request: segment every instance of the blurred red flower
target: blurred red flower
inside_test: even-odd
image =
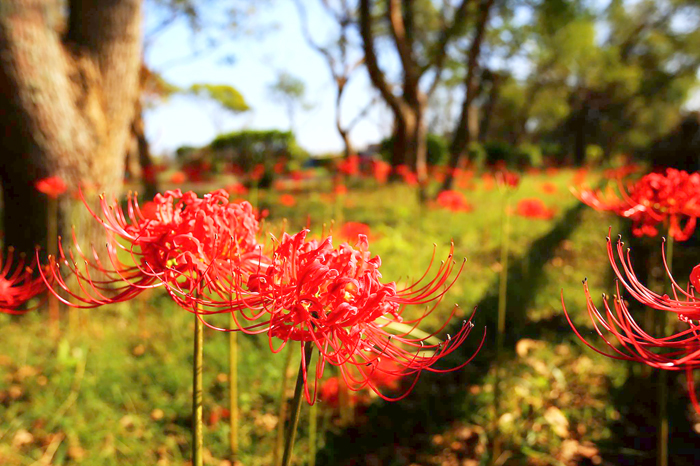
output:
[[[18,261],[14,262],[14,248],[10,247],[7,250],[7,257],[3,258],[1,250],[0,253],[0,313],[4,313],[17,315],[25,313],[37,308],[22,308],[27,301],[42,294],[46,289],[46,285],[40,276],[35,276],[33,268],[37,265],[35,260],[30,266],[26,266],[24,257],[20,257]]]
[[[290,194],[283,194],[279,197],[278,202],[282,205],[288,207],[292,207],[296,204],[296,200],[294,196]]]
[[[262,164],[258,164],[253,167],[253,168],[250,173],[250,178],[255,181],[257,182],[261,180],[264,175],[266,170],[264,165]]]
[[[337,237],[341,239],[348,242],[354,244],[358,239],[360,235],[364,235],[365,237],[370,238],[371,236],[370,227],[366,224],[358,222],[354,222],[350,221],[343,224],[338,231]]]
[[[338,166],[338,170],[342,173],[349,176],[356,176],[359,172],[359,157],[356,155],[350,155],[339,162]]]
[[[633,235],[638,236],[654,236],[658,234],[657,225],[662,222],[676,241],[685,241],[691,236],[695,229],[697,218],[700,214],[700,173],[689,174],[684,171],[668,168],[665,173],[649,173],[626,189],[620,184],[620,197],[610,190],[604,194],[599,190],[571,190],[581,201],[597,210],[609,211],[633,221]]]
[[[35,184],[35,189],[51,198],[56,199],[67,190],[67,186],[63,179],[54,175],[53,177],[49,177],[38,180]]]
[[[185,173],[181,171],[177,171],[172,174],[170,178],[170,182],[173,184],[180,184],[184,183],[187,179],[187,177]]]
[[[549,194],[553,194],[557,192],[558,191],[558,187],[554,183],[548,182],[546,182],[541,185],[541,189],[544,193]]]
[[[439,193],[436,199],[437,206],[453,211],[469,212],[473,210],[472,206],[466,199],[462,192],[450,190],[446,190]]]
[[[225,187],[225,189],[230,195],[244,196],[248,194],[248,189],[241,183],[234,183]]]
[[[381,160],[375,160],[372,164],[372,172],[374,177],[377,182],[381,184],[386,183],[391,172],[391,165],[388,163]]]
[[[554,209],[547,208],[543,201],[537,198],[530,198],[528,199],[521,199],[517,204],[515,212],[518,215],[529,218],[538,219],[552,219],[555,213]]]

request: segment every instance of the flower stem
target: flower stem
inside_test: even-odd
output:
[[[669,430],[668,407],[668,372],[663,370],[659,373],[657,394],[658,398],[658,420],[657,457],[657,466],[668,466],[668,442]],[[674,241],[673,236],[669,234],[666,243],[666,261],[669,272],[672,272],[673,254]],[[661,312],[658,327],[660,335],[665,335],[668,329],[668,320],[665,312]]]
[[[288,374],[292,356],[292,350],[291,347],[286,349],[286,353],[282,373],[282,378],[279,401],[277,434],[276,443],[273,455],[273,466],[279,466],[279,460],[283,450],[284,440],[284,428],[286,417],[286,412],[287,404],[286,395],[289,378]]]
[[[192,421],[193,431],[192,456],[192,466],[203,466],[203,423],[202,419],[203,405],[203,384],[202,380],[203,356],[203,324],[197,315],[195,315],[194,330],[194,349],[193,372],[193,417]]]
[[[229,346],[230,371],[229,375],[230,393],[230,436],[231,462],[232,466],[235,466],[238,460],[239,449],[238,434],[238,343],[238,332],[229,332]],[[235,320],[231,314],[231,325],[235,327]]]
[[[285,447],[282,462],[282,466],[289,466],[291,463],[292,452],[296,434],[303,395],[304,381],[305,376],[304,369],[304,365],[309,366],[313,348],[313,342],[306,342],[304,346],[304,355],[299,367],[292,406],[291,418],[285,441]]]
[[[50,256],[57,257],[58,218],[58,200],[48,195],[47,216],[47,252]],[[59,334],[59,302],[56,297],[49,293],[48,302],[50,326],[50,332],[54,338],[58,338]]]
[[[318,415],[317,410],[317,404],[315,403],[310,406],[309,413],[309,447],[308,466],[315,466],[315,462],[317,449],[317,419]]]
[[[503,352],[505,333],[505,327],[507,296],[508,260],[509,250],[510,216],[510,200],[507,192],[505,193],[502,217],[500,261],[501,266],[499,282],[497,331],[496,340],[496,379],[494,383],[494,419],[495,425],[494,430],[496,433],[494,440],[492,452],[493,452],[492,462],[494,463],[498,460],[501,450],[501,440],[498,435],[498,421],[500,413],[500,385],[501,365],[503,357]]]

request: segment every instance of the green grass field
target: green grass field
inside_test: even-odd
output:
[[[579,342],[564,319],[560,299],[561,289],[577,323],[590,335],[581,280],[587,276],[594,297],[614,289],[605,249],[608,227],[629,237],[621,221],[581,205],[568,190],[574,172],[564,169],[554,176],[526,175],[511,197],[512,206],[521,198],[539,197],[557,212],[551,221],[512,216],[506,339],[507,353],[498,371],[493,352],[499,280],[502,200],[499,190],[484,190],[480,181],[466,195],[474,210],[466,214],[417,205],[414,189],[402,185],[379,187],[365,183],[353,188],[335,205],[317,191],[296,193],[297,206],[284,208],[275,202],[279,193],[260,191],[259,202],[270,209],[269,229],[278,232],[283,218],[288,219],[287,231],[296,231],[309,222],[315,234],[332,220],[365,222],[372,228],[371,251],[381,256],[384,279],[389,281],[421,276],[437,243],[437,258],[445,257],[453,240],[457,258],[468,257],[464,272],[424,329],[438,326],[456,302],[465,317],[478,305],[473,332],[463,350],[444,364],[457,364],[472,352],[487,326],[487,344],[471,365],[455,374],[424,374],[407,400],[392,404],[377,399],[354,414],[352,423],[340,419],[338,413],[320,404],[322,435],[316,464],[421,465],[474,465],[491,463],[489,443],[497,430],[503,453],[500,464],[620,464],[619,457],[638,465],[654,460],[653,403],[653,378],[641,368],[600,357]],[[184,465],[190,457],[192,315],[176,307],[162,292],[154,291],[129,303],[91,310],[64,310],[60,340],[51,339],[45,311],[18,317],[0,315],[0,465]],[[241,461],[245,466],[271,465],[283,356],[270,354],[266,337],[240,336]],[[228,439],[227,407],[228,335],[209,330],[205,334],[204,400],[206,464],[227,465]],[[671,402],[677,429],[689,429],[688,401],[679,381]],[[294,465],[306,463],[308,406],[303,407]],[[492,408],[494,385],[499,379],[504,397],[498,418]],[[540,186],[546,181],[556,184],[558,192],[545,195]],[[599,182],[594,172],[588,183]],[[651,240],[654,249],[661,240]]]

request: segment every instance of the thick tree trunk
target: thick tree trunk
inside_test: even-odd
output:
[[[138,95],[138,77],[141,41],[140,26],[141,15],[140,0],[72,0],[70,6],[67,35],[62,39],[55,23],[57,4],[43,0],[2,0],[0,7],[0,92],[8,98],[0,100],[0,124],[5,155],[0,160],[0,179],[2,183],[4,204],[3,219],[6,246],[13,245],[20,251],[32,254],[35,244],[46,244],[46,197],[33,189],[36,180],[49,176],[60,176],[71,190],[76,191],[79,185],[94,186],[111,196],[120,193],[124,171],[124,158],[135,101]],[[60,226],[68,226],[70,197],[66,195],[60,203]]]

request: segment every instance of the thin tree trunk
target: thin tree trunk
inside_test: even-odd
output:
[[[90,184],[112,195],[117,194],[121,188],[124,169],[124,155],[138,87],[141,39],[141,2],[137,0],[72,0],[69,5],[68,30],[64,40],[56,23],[58,3],[41,0],[3,0],[0,9],[0,92],[8,98],[0,100],[0,127],[4,128],[2,139],[5,155],[0,160],[0,178],[3,190],[5,244],[15,246],[18,251],[32,254],[36,243],[46,245],[46,198],[32,188],[37,180],[49,176],[60,176],[73,191],[80,185]],[[59,203],[59,231],[68,226],[69,202],[65,199]]]
[[[451,190],[454,178],[454,171],[470,143],[479,133],[473,133],[474,125],[478,123],[472,121],[474,114],[473,105],[477,92],[476,74],[481,48],[489,17],[489,12],[495,0],[485,0],[481,5],[477,28],[467,58],[467,71],[464,82],[465,96],[463,102],[459,121],[450,146],[450,152],[449,169],[442,186],[441,190]]]

